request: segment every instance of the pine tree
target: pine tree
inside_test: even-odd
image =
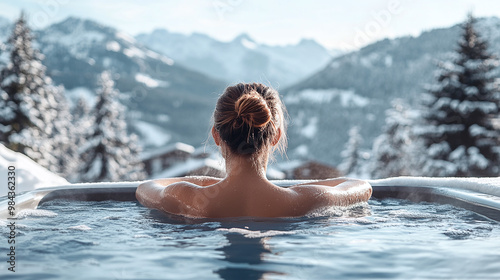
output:
[[[73,126],[73,116],[70,111],[70,106],[63,94],[61,90],[55,98],[58,100],[57,107],[58,116],[54,121],[54,126],[51,139],[52,145],[56,149],[53,149],[53,154],[57,160],[57,169],[53,170],[69,180],[78,170],[78,162],[79,158],[77,150],[78,145],[77,141],[78,137],[76,133],[77,126]]]
[[[355,126],[349,130],[349,139],[345,146],[345,148],[341,154],[342,158],[342,162],[339,166],[339,169],[345,174],[357,174],[360,170],[361,159],[360,152],[360,146],[362,141],[361,137],[359,133],[359,127]]]
[[[417,117],[415,111],[411,109],[400,100],[394,100],[391,109],[387,109],[385,124],[383,133],[374,140],[372,152],[372,160],[370,168],[370,173],[373,178],[383,178],[407,175],[414,175],[413,160],[418,153],[414,153],[416,145],[411,129]]]
[[[43,166],[55,171],[58,169],[57,158],[52,155],[54,147],[51,140],[54,133],[54,121],[57,117],[57,102],[56,97],[62,96],[61,89],[52,85],[51,79],[44,74],[46,69],[42,62],[42,56],[32,45],[33,36],[26,22],[25,15],[21,14],[8,41],[8,45],[11,49],[9,63],[0,73],[1,102],[0,107],[0,128],[1,132],[0,139],[8,148],[25,154]]]
[[[75,143],[77,146],[81,146],[85,144],[86,140],[86,134],[92,126],[92,119],[90,115],[90,110],[89,106],[84,98],[80,97],[77,102],[72,111],[73,119],[73,125],[75,129],[74,131],[76,139]]]
[[[86,137],[92,127],[92,123],[93,119],[90,115],[90,109],[85,99],[80,97],[71,112],[72,116],[72,136],[73,134],[72,140],[76,147],[82,147],[86,145],[87,141]],[[76,158],[70,168],[74,168],[65,178],[70,182],[78,182],[80,179],[79,169],[80,159],[78,148],[74,151]]]
[[[429,176],[498,176],[500,163],[500,129],[494,127],[493,119],[499,117],[499,89],[495,82],[494,69],[499,61],[487,51],[487,42],[483,40],[475,29],[476,20],[470,14],[463,28],[463,35],[458,44],[457,56],[455,60],[439,64],[441,71],[435,85],[428,87],[428,92],[423,101],[423,124],[415,128],[415,133],[422,138],[423,144],[427,151],[425,157],[421,159],[422,174]]]
[[[86,144],[82,146],[80,152],[82,164],[80,171],[80,180],[88,182],[94,182],[128,180],[142,180],[145,176],[143,166],[138,159],[139,149],[135,142],[137,138],[127,136],[127,129],[125,119],[125,107],[118,102],[118,91],[114,89],[114,84],[108,72],[103,72],[100,77],[97,102],[91,113],[93,117],[93,125],[88,131]]]

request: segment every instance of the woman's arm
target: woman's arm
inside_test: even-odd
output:
[[[372,193],[372,187],[367,181],[344,178],[339,178],[337,179],[331,179],[297,185],[290,188],[296,192],[301,198],[303,204],[308,205],[312,208],[331,206],[347,206],[358,203],[368,201]]]
[[[167,186],[174,183],[181,182],[186,182],[194,184],[200,186],[209,186],[219,182],[223,179],[219,178],[218,178],[206,176],[185,176],[187,177],[166,178],[153,180],[158,184],[163,186]]]
[[[315,185],[320,185],[324,186],[335,187],[340,184],[349,181],[358,181],[360,180],[356,180],[347,178],[333,178],[329,179],[321,180],[316,180],[311,182],[299,184],[295,185],[294,187],[298,186]]]
[[[147,182],[140,184],[137,189],[135,194],[138,201],[144,206],[151,208],[159,208],[161,200],[161,193],[165,186],[159,184],[154,181],[147,181]]]
[[[207,186],[212,185],[220,181],[222,179],[213,177],[203,176],[191,176],[189,177],[167,178],[148,181],[139,185],[136,191],[136,197],[139,202],[143,205],[149,208],[153,208],[163,210],[165,202],[163,200],[167,199],[172,203],[172,199],[166,189],[167,187],[172,185],[171,191],[175,191],[180,185],[174,183],[186,182],[200,186]]]

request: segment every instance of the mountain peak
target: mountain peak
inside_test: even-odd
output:
[[[300,42],[296,45],[300,46],[305,47],[319,47],[323,48],[320,44],[313,39],[304,38],[300,40]]]
[[[155,29],[150,33],[154,36],[160,36],[169,35],[170,33],[167,29],[163,28],[157,28]],[[147,35],[147,33],[141,33],[141,35],[143,34]]]
[[[233,42],[242,42],[244,40],[254,43],[256,42],[246,33],[243,33],[239,35],[233,39]]]
[[[70,16],[60,22],[52,24],[48,29],[55,29],[67,34],[73,33],[77,29],[80,31],[84,30],[89,31],[96,31],[109,34],[113,34],[117,31],[115,29],[101,24],[95,21],[88,19],[84,19],[72,16]]]
[[[232,43],[239,44],[240,44],[247,48],[248,49],[253,49],[257,48],[258,44],[246,33],[242,33],[233,39]]]

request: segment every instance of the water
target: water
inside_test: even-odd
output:
[[[44,204],[39,209],[20,213],[17,221],[18,233],[16,240],[17,273],[10,273],[2,260],[0,279],[298,279],[358,279],[381,278],[412,279],[500,279],[500,224],[484,218],[472,212],[450,206],[426,203],[414,204],[403,200],[372,200],[368,204],[346,211],[333,211],[328,215],[290,219],[252,219],[198,220],[169,217],[157,211],[147,209],[134,202],[81,202],[53,201]],[[5,238],[0,244],[0,252],[5,252],[8,245]],[[7,234],[5,221],[0,221],[2,235]]]

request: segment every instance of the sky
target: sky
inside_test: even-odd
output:
[[[392,38],[409,35],[417,36],[423,31],[443,27],[447,27],[464,21],[469,11],[478,17],[500,16],[500,1],[490,0],[313,0],[296,1],[292,0],[145,0],[139,1],[125,0],[4,0],[0,1],[0,16],[15,20],[23,9],[28,15],[31,26],[36,29],[61,21],[69,16],[74,16],[92,19],[133,35],[151,31],[157,28],[164,28],[170,31],[188,34],[195,32],[204,33],[223,41],[228,41],[245,32],[257,42],[272,45],[295,44],[304,38],[313,39],[330,49],[353,50],[386,37]]]

